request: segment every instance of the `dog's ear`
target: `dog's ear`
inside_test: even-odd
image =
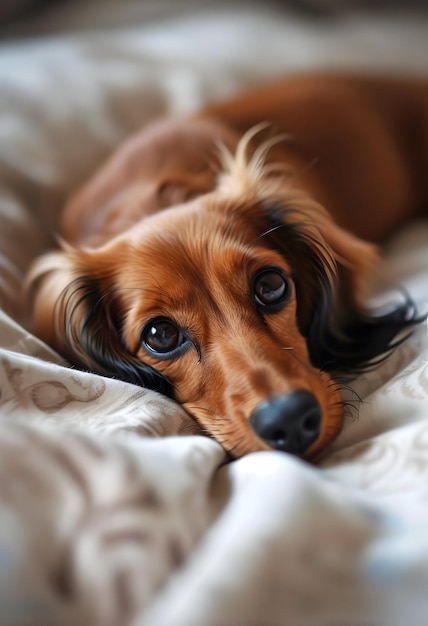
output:
[[[296,287],[298,323],[302,334],[306,337],[309,353],[313,364],[323,370],[333,372],[358,372],[380,361],[404,339],[398,335],[419,321],[415,304],[407,295],[403,302],[388,308],[387,312],[369,312],[364,306],[364,288],[367,282],[369,272],[377,262],[377,253],[374,246],[358,238],[335,224],[325,210],[312,200],[298,195],[288,198],[286,203],[274,207],[267,205],[267,211],[271,228],[269,238],[291,264]]]
[[[130,227],[140,220],[161,210],[187,201],[211,191],[216,187],[220,167],[219,144],[226,146],[230,149],[238,142],[234,132],[218,122],[210,120],[197,120],[171,119],[156,121],[144,127],[140,133],[127,140],[86,184],[72,195],[65,207],[62,217],[62,232],[68,241],[98,246]]]
[[[221,150],[234,150],[238,142],[238,135],[231,129],[216,120],[195,118],[190,120],[180,119],[164,120],[154,123],[144,130],[144,140],[137,143],[138,162],[145,162],[146,175],[157,183],[157,204],[160,209],[177,205],[214,190],[217,186],[221,165]]]
[[[158,391],[165,395],[172,396],[172,386],[166,378],[154,369],[143,363],[129,352],[122,341],[121,331],[114,291],[110,286],[108,267],[100,262],[98,250],[76,250],[68,247],[63,251],[50,253],[40,258],[34,266],[29,276],[29,289],[33,293],[34,305],[34,321],[36,334],[53,347],[72,363],[82,368],[116,378]]]

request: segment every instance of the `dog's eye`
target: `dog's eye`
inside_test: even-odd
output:
[[[258,306],[270,312],[274,312],[279,311],[289,298],[290,294],[290,284],[288,279],[279,268],[267,268],[258,272],[253,279],[253,292],[255,301]]]
[[[182,331],[177,327],[175,323],[167,319],[155,319],[148,323],[144,328],[141,335],[141,341],[144,347],[148,348],[150,352],[154,352],[159,355],[166,355],[174,351],[182,345],[186,340]]]

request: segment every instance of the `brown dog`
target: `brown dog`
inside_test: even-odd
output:
[[[31,274],[35,293],[34,323],[38,334],[78,366],[156,389],[177,399],[197,421],[233,455],[275,448],[315,459],[337,435],[342,425],[343,409],[338,380],[342,374],[356,373],[385,356],[397,343],[396,334],[418,321],[410,300],[386,314],[373,317],[362,307],[362,295],[367,272],[378,258],[371,242],[380,242],[404,221],[421,214],[428,205],[428,82],[351,76],[307,75],[262,85],[228,101],[210,106],[190,118],[158,121],[125,143],[93,179],[66,205],[62,225],[63,249],[40,258]]]

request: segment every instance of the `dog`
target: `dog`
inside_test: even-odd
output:
[[[233,458],[261,450],[280,450],[314,461],[325,453],[342,428],[344,409],[340,382],[382,361],[421,318],[409,296],[384,312],[369,312],[364,305],[367,278],[378,261],[377,246],[405,222],[423,214],[428,204],[428,82],[421,79],[318,73],[267,81],[223,102],[215,102],[187,117],[154,121],[124,143],[92,179],[72,196],[62,215],[61,248],[38,259],[29,276],[34,294],[34,325],[37,334],[76,366],[159,391],[180,403],[208,435],[216,439]]]

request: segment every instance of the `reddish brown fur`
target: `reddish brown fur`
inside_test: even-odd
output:
[[[165,375],[174,384],[175,397],[205,429],[236,456],[268,447],[248,425],[250,412],[264,399],[296,389],[311,390],[323,410],[323,426],[319,437],[305,455],[314,459],[339,432],[343,416],[339,393],[329,376],[311,364],[302,330],[312,321],[314,303],[296,296],[295,280],[291,300],[281,312],[262,318],[249,299],[249,285],[255,272],[263,266],[281,267],[288,276],[304,274],[305,257],[296,268],[268,243],[263,234],[270,228],[260,207],[266,201],[293,208],[307,231],[325,246],[341,280],[336,298],[339,309],[350,306],[360,309],[366,271],[377,261],[374,248],[364,240],[379,242],[405,220],[421,213],[428,200],[425,166],[428,160],[428,85],[422,81],[326,76],[297,77],[261,86],[224,103],[214,104],[188,119],[157,122],[127,142],[65,208],[61,235],[67,243],[64,250],[41,258],[32,273],[37,287],[34,318],[38,334],[70,359],[93,370],[98,368],[78,347],[67,343],[62,328],[61,292],[77,277],[90,277],[96,284],[100,307],[109,306],[120,328],[123,350]],[[139,345],[142,327],[147,320],[161,316],[171,318],[189,333],[197,346],[173,361],[155,358]],[[254,169],[238,157],[222,165],[218,143],[232,152],[243,150],[239,140],[252,126],[268,120],[275,133],[287,133],[289,138],[273,146],[263,165]],[[252,153],[273,131],[260,131],[251,142]]]

